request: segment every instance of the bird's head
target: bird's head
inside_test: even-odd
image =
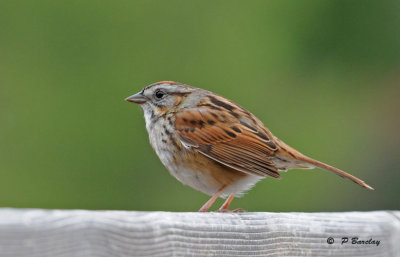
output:
[[[140,104],[143,110],[145,115],[154,116],[159,116],[163,115],[168,112],[172,111],[180,106],[184,99],[191,93],[197,89],[177,82],[171,81],[162,81],[150,85],[144,88],[138,93],[131,96],[125,99],[126,101],[135,103]]]

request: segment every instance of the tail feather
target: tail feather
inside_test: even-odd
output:
[[[299,156],[295,156],[298,158],[295,158],[305,162],[313,165],[319,168],[330,171],[344,178],[348,179],[361,186],[370,190],[374,190],[374,188],[373,188],[367,184],[362,180],[346,172],[334,167],[329,165],[313,159],[303,155]]]
[[[330,171],[344,178],[348,179],[361,186],[370,190],[374,190],[373,188],[360,179],[346,172],[334,167],[329,165],[313,159],[302,154],[300,152],[289,146],[282,141],[275,137],[275,141],[279,146],[278,154],[288,159],[294,159],[302,162],[299,167],[297,163],[294,168],[306,168],[310,164],[316,167],[326,170]]]

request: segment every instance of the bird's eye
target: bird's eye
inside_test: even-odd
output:
[[[157,99],[160,99],[164,97],[165,94],[166,93],[161,90],[157,90],[154,94]]]

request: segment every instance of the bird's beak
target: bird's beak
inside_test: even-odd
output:
[[[141,92],[138,93],[133,95],[125,99],[126,101],[131,102],[138,104],[142,104],[146,102],[148,99],[148,98],[144,96]]]

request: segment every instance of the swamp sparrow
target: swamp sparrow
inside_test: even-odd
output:
[[[140,104],[143,110],[150,142],[161,161],[175,178],[181,182],[212,197],[201,207],[200,211],[207,211],[218,197],[227,198],[219,211],[228,211],[228,207],[234,197],[239,197],[248,190],[260,180],[266,177],[280,178],[279,172],[291,169],[312,169],[316,167],[330,171],[342,177],[350,180],[368,189],[373,189],[363,181],[341,170],[308,157],[289,146],[276,137],[252,114],[240,106],[225,98],[206,90],[171,81],[163,81],[146,86],[141,92],[126,98],[126,101]]]

